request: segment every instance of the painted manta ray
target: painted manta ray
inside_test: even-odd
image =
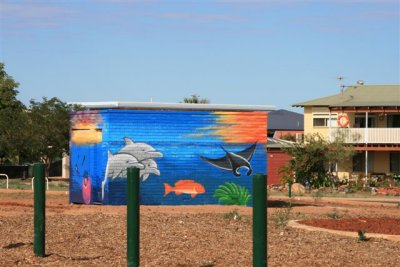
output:
[[[247,176],[251,175],[252,169],[250,162],[251,159],[254,154],[256,148],[257,142],[242,151],[236,152],[228,152],[225,148],[221,147],[226,153],[225,157],[215,159],[207,158],[203,156],[199,156],[204,160],[215,167],[226,170],[233,171],[234,176],[240,176],[241,174],[239,171],[240,168],[247,168]]]

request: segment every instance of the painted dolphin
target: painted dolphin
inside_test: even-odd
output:
[[[144,165],[144,168],[140,170],[140,175],[144,181],[148,178],[150,174],[160,175],[160,171],[158,170],[158,166],[156,162],[154,160],[150,159],[145,159],[147,160],[142,160],[140,163]]]
[[[108,153],[108,157],[106,170],[104,179],[102,182],[102,199],[104,199],[104,190],[106,182],[108,178],[112,179],[117,178],[127,178],[127,167],[136,167],[140,169],[140,176],[144,182],[151,174],[160,175],[157,164],[152,158],[164,157],[162,153],[157,151],[150,145],[143,143],[136,143],[131,139],[125,136],[124,140],[125,146],[116,153],[114,155],[110,152]]]
[[[226,170],[233,171],[234,176],[240,176],[241,174],[239,171],[240,168],[244,168],[248,170],[246,174],[248,177],[252,172],[252,168],[250,162],[251,159],[254,154],[256,148],[257,142],[242,151],[236,152],[228,152],[225,148],[221,147],[226,153],[225,157],[214,159],[209,158],[202,156],[199,157],[215,167]]]
[[[110,177],[111,179],[118,178],[126,178],[127,176],[127,168],[130,167],[136,167],[141,169],[144,168],[144,165],[138,162],[138,160],[133,156],[129,154],[125,154],[119,153],[114,155],[109,151],[108,155],[107,170],[107,177]]]
[[[124,138],[125,144],[125,146],[117,153],[125,153],[130,154],[136,158],[139,162],[146,159],[150,159],[159,157],[163,157],[162,153],[157,151],[150,145],[143,143],[136,143],[131,139],[127,137]]]

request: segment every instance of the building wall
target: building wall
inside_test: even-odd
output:
[[[126,167],[131,166],[140,168],[140,204],[156,205],[205,204],[234,204],[251,205],[252,183],[251,177],[255,173],[266,173],[267,112],[231,112],[185,111],[135,110],[102,110],[76,113],[72,118],[71,157],[71,188],[70,201],[81,203],[125,204],[127,195],[126,186]]]
[[[389,152],[374,152],[374,156],[373,169],[375,173],[389,173],[390,169],[390,156]]]
[[[329,127],[325,126],[314,126],[313,124],[314,114],[329,114],[329,109],[327,108],[313,107],[305,107],[304,112],[304,133],[305,135],[310,134],[319,134],[325,137],[326,138],[328,138],[329,131]],[[337,117],[336,113],[332,114],[332,118]]]
[[[280,149],[268,149],[268,176],[267,181],[268,185],[273,185],[271,184],[277,185],[281,184],[282,176],[279,171],[288,161],[290,161],[291,157]]]
[[[370,149],[374,151],[369,151],[369,155],[368,173],[390,173],[390,151],[388,151],[388,146],[379,141],[373,141],[378,145]],[[328,125],[324,126],[313,126],[313,120],[316,114],[325,114],[329,117],[329,109],[321,107],[304,107],[304,135],[318,133],[328,139],[329,129]],[[384,106],[381,112],[376,109],[376,107],[372,107],[373,111],[368,113],[368,118],[375,117],[375,125],[372,127],[380,128],[385,128],[393,126],[393,125],[388,126],[389,116],[397,113],[391,113]],[[348,178],[353,172],[353,163],[351,160],[338,165],[339,175],[340,178]],[[347,113],[349,120],[349,127],[360,127],[355,125],[356,119],[356,114],[353,109],[352,112]],[[382,129],[383,133],[381,137],[383,141],[388,136],[392,137],[397,135],[392,133],[392,131],[387,131],[387,133]],[[390,145],[393,145],[393,151],[398,151],[398,142],[389,141]],[[338,118],[338,113],[332,111],[331,118]],[[359,112],[363,118],[365,116],[365,112]],[[375,151],[375,150],[379,150],[380,145],[382,151]],[[331,127],[336,127],[339,125],[331,125]],[[374,145],[368,144],[371,148]],[[365,140],[359,140],[357,141],[362,142]],[[379,132],[375,130],[370,132]],[[364,175],[365,171],[360,174]],[[363,145],[362,143],[358,145]],[[334,128],[330,130],[334,130]]]

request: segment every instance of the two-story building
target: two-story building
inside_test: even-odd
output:
[[[367,176],[373,174],[400,174],[400,85],[365,85],[361,83],[348,87],[338,94],[299,103],[292,105],[296,107],[304,107],[304,134],[311,134],[318,133],[329,140],[333,140],[338,133],[343,135],[345,143],[351,144],[357,152],[352,160],[341,166],[337,166],[339,172],[339,176],[343,178],[350,177],[351,174],[361,174]]]

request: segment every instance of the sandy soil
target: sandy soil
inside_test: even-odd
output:
[[[69,205],[67,192],[47,192],[46,211],[46,257],[42,258],[33,256],[33,194],[29,192],[0,190],[0,266],[126,266],[126,206],[99,206]],[[252,208],[227,206],[141,206],[141,237],[140,249],[142,266],[252,266]],[[268,215],[268,266],[398,266],[400,262],[400,242],[396,242],[373,238],[367,242],[360,242],[355,238],[340,236],[323,232],[309,232],[305,230],[276,226],[276,219],[286,208],[289,202],[287,198],[271,198],[269,202]],[[396,199],[331,199],[325,198],[317,199],[301,197],[292,199],[292,208],[288,216],[292,219],[304,219],[327,218],[327,214],[334,212],[342,215],[346,218],[373,217],[400,218],[400,210]],[[242,216],[234,221],[228,214],[234,210]]]

